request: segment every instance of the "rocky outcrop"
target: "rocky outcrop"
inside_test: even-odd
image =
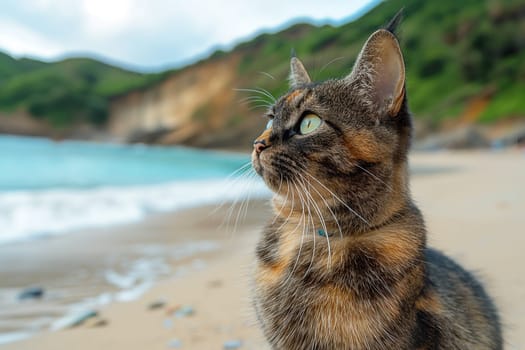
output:
[[[413,148],[419,151],[431,151],[445,149],[461,150],[470,149],[491,148],[496,149],[506,147],[521,146],[525,145],[525,120],[522,118],[514,118],[487,125],[471,124],[448,129],[429,134],[415,141]]]
[[[235,85],[238,60],[236,56],[230,56],[223,58],[207,60],[170,75],[160,83],[148,89],[134,91],[123,96],[114,98],[111,104],[108,131],[118,141],[166,144],[181,144],[191,146],[237,148],[250,143],[254,124],[240,115],[242,107],[236,103]],[[237,123],[234,128],[230,127]]]

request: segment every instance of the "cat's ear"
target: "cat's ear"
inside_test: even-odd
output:
[[[290,75],[289,80],[291,88],[297,88],[298,86],[305,85],[311,83],[311,80],[304,66],[300,60],[295,56],[295,52],[292,50],[292,55],[290,63]]]
[[[393,116],[397,115],[403,103],[405,91],[405,68],[403,59],[399,44],[395,36],[389,31],[381,28],[370,36],[359,55],[352,71],[345,79],[349,81],[356,82],[364,94],[376,106],[382,110]]]

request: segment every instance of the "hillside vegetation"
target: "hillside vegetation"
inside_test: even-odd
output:
[[[240,45],[237,49],[246,52],[239,70],[240,74],[247,77],[246,84],[264,87],[276,96],[286,90],[285,79],[288,73],[288,57],[292,44],[316,81],[346,75],[363,43],[372,32],[386,23],[400,8],[404,7],[404,18],[399,33],[407,67],[407,87],[410,105],[416,117],[438,122],[445,118],[461,117],[471,99],[486,99],[487,103],[477,116],[480,121],[485,122],[512,116],[525,116],[525,3],[519,0],[495,1],[465,0],[411,1],[390,0],[380,4],[358,20],[339,27],[325,26],[318,28],[307,25],[298,25],[275,35],[262,35],[250,42]],[[276,77],[275,81],[256,72],[264,71]]]
[[[51,63],[28,59],[15,59],[0,52],[0,110],[7,112],[19,110],[24,110],[35,118],[40,118],[48,121],[56,128],[66,127],[77,122],[86,122],[98,125],[104,124],[108,118],[109,98],[114,95],[142,86],[155,80],[157,76],[140,74],[105,64],[95,60],[86,58],[73,58]]]
[[[297,24],[275,34],[263,34],[237,46],[230,52],[217,51],[204,61],[196,63],[189,68],[196,69],[199,65],[236,58],[235,79],[233,88],[264,88],[275,96],[286,93],[289,57],[292,46],[305,64],[314,80],[322,80],[348,74],[359,50],[368,36],[375,30],[385,24],[400,8],[404,7],[404,19],[399,33],[407,67],[407,87],[410,107],[416,117],[437,125],[446,120],[467,118],[474,122],[491,122],[505,118],[525,116],[525,3],[521,0],[447,0],[433,1],[411,0],[389,0],[381,3],[357,20],[340,26],[325,25],[318,27],[308,24]],[[154,75],[145,75],[128,71],[89,59],[70,59],[53,63],[46,63],[26,59],[16,60],[0,53],[0,111],[26,110],[35,118],[48,120],[57,127],[66,127],[82,121],[104,126],[108,119],[110,102],[132,91],[153,89],[164,80],[180,75],[186,69]],[[240,126],[247,114],[259,114],[238,101],[247,96],[237,96],[222,119],[233,128]],[[198,117],[201,122],[208,117],[201,112],[213,110],[204,96]]]

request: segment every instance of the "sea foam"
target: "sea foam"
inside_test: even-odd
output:
[[[209,204],[217,204],[222,202],[240,200],[248,197],[257,198],[268,196],[269,192],[260,180],[234,179],[230,181],[220,180],[180,181],[161,184],[119,187],[31,190],[0,192],[0,244],[15,241],[63,234],[82,229],[102,227],[135,222],[141,220],[149,214],[169,211]]]

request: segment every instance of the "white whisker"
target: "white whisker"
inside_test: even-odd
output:
[[[310,263],[303,277],[307,276],[313,266],[313,265],[315,258],[316,238],[315,226],[310,208],[309,204],[308,206],[309,201],[308,197],[306,197],[305,198],[307,211],[308,213],[308,217],[310,220],[311,225],[312,223],[312,228],[311,228],[313,236],[313,240],[312,255]],[[303,188],[303,192],[306,196],[306,192],[304,192],[305,189]],[[302,187],[300,182],[298,187]]]
[[[324,203],[326,207],[334,219],[335,222],[338,228],[340,235],[341,239],[343,236],[343,235],[341,227],[337,218],[330,207],[329,203],[325,200],[321,193],[313,186],[308,182],[310,186],[319,196]]]
[[[360,166],[360,165],[356,163],[357,164],[353,164],[356,166],[360,169],[364,171],[375,179],[383,184],[388,188],[391,190],[393,189],[389,185],[374,174],[365,168]]]
[[[248,88],[238,88],[233,90],[236,90],[234,91],[247,92],[251,92],[259,94],[263,96],[265,96],[271,99],[272,102],[275,103],[277,101],[275,97],[270,93],[266,90],[261,88],[256,88],[252,89]]]
[[[268,77],[272,79],[272,80],[276,80],[274,76],[269,73],[263,71],[259,71],[261,72],[257,72]]]
[[[329,235],[325,220],[324,219],[321,211],[318,205],[314,200],[311,194],[307,189],[305,193],[308,199],[308,200],[312,205],[318,216],[323,229],[327,240],[328,250],[328,267],[331,267],[331,248],[329,239]],[[301,180],[300,180],[305,188],[306,190],[306,184]],[[314,227],[314,234],[315,236],[316,231]]]
[[[304,241],[305,232],[308,228],[306,224],[305,211],[304,200],[295,182],[292,182],[292,184],[295,188],[300,199],[301,207],[302,211],[301,216],[297,225],[296,224],[296,229],[294,229],[294,233],[301,223],[303,224],[303,229],[301,235],[301,240],[296,258],[294,265],[287,278],[284,282],[283,284],[286,284],[292,277],[298,264],[302,249],[302,248]]]
[[[312,175],[305,171],[304,173],[309,176],[318,183],[324,188],[337,200],[342,204],[351,212],[359,218],[368,225],[372,226],[367,220],[356,211],[353,209],[328,188]]]

